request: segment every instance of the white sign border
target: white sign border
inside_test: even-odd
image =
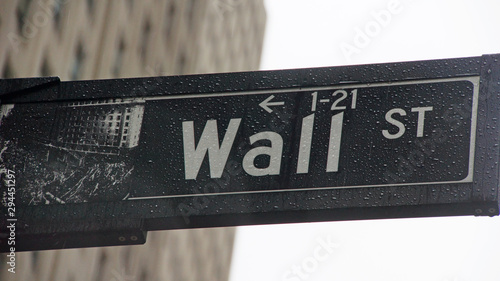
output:
[[[261,190],[251,191],[243,191],[195,194],[167,195],[160,196],[130,197],[124,200],[144,200],[174,198],[194,197],[205,196],[232,195],[285,192],[324,190],[352,188],[384,187],[399,186],[422,185],[448,184],[467,183],[473,182],[477,120],[479,88],[480,76],[465,76],[461,77],[404,81],[355,84],[355,82],[332,86],[281,89],[277,90],[271,90],[232,92],[189,95],[178,95],[155,97],[146,97],[145,100],[150,101],[163,100],[186,99],[230,96],[249,95],[278,94],[286,94],[292,92],[297,92],[341,89],[352,88],[368,88],[390,86],[436,83],[444,82],[469,81],[474,85],[473,90],[471,118],[469,158],[468,173],[464,179],[457,181],[429,182],[419,183],[405,183],[385,184],[365,185],[326,187],[307,187],[291,189]]]

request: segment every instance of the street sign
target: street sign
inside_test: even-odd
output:
[[[14,79],[2,80],[0,134],[3,204],[2,240],[7,239],[15,226],[16,249],[25,250],[144,243],[146,230],[334,220],[457,215],[498,215],[498,180],[500,93],[499,54],[481,57],[359,66],[147,78],[62,82],[55,78]]]

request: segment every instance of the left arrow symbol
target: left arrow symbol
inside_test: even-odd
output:
[[[270,96],[259,104],[260,108],[261,107],[268,112],[271,113],[273,110],[268,107],[270,106],[281,106],[285,104],[284,101],[276,102],[270,102],[274,97],[274,95],[272,95]]]

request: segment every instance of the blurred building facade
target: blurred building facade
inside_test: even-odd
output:
[[[263,41],[266,18],[263,0],[123,0],[107,1],[85,0],[0,0],[0,78],[21,77],[58,76],[63,80],[97,79],[253,70],[258,69]],[[135,246],[76,249],[17,253],[16,274],[11,274],[7,270],[4,254],[0,256],[0,280],[114,280],[118,281],[139,280],[228,280],[235,228],[221,228],[149,232],[146,245]],[[117,135],[122,139],[128,128],[117,125]],[[133,141],[117,142],[117,146],[134,146]],[[123,115],[125,112],[118,112],[114,118]],[[96,139],[102,142],[110,140]],[[84,144],[75,143],[84,148]]]

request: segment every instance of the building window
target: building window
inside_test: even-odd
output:
[[[173,22],[173,21],[176,11],[175,3],[171,3],[167,8],[168,9],[166,13],[166,19],[164,20],[164,24],[165,36],[167,40],[170,40]]]
[[[146,21],[146,22],[141,33],[141,38],[139,44],[140,44],[139,48],[140,54],[141,59],[144,61],[146,60],[147,51],[149,44],[151,33],[151,25],[149,21]]]
[[[75,56],[72,63],[71,74],[71,78],[72,80],[76,80],[80,78],[81,77],[82,67],[86,57],[84,48],[82,43],[80,42],[79,41],[77,48]]]
[[[125,51],[125,42],[123,38],[119,41],[118,49],[115,53],[114,64],[112,70],[113,74],[115,77],[119,76],[119,74],[123,64],[123,62]]]
[[[11,66],[10,63],[6,63],[3,69],[2,74],[3,72],[3,77],[6,78],[13,78],[15,75]]]
[[[18,3],[16,11],[18,23],[18,28],[19,34],[23,34],[22,31],[22,29],[26,20],[26,16],[28,15],[28,11],[32,0],[22,0],[18,2]]]

